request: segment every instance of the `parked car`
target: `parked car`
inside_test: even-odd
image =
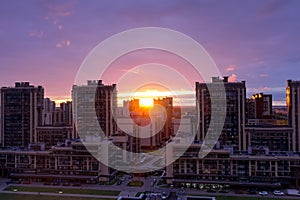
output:
[[[12,184],[21,184],[21,181],[17,180],[12,182],[14,183]]]
[[[61,185],[63,186],[70,186],[70,183],[66,182]]]
[[[21,183],[26,184],[30,184],[30,181],[24,181]]]
[[[257,194],[257,191],[254,189],[250,189],[252,190],[247,190],[247,194]]]
[[[285,194],[283,192],[279,190],[275,190],[273,193],[273,195],[278,196],[283,196]]]
[[[261,191],[260,190],[259,195],[263,196],[267,196],[268,194],[268,192],[266,191]]]
[[[162,192],[162,199],[167,199],[169,197],[170,193],[164,192]]]
[[[14,183],[12,182],[14,181],[10,180],[6,182],[7,185],[12,184]]]
[[[120,180],[118,180],[117,185],[121,185],[122,183],[122,181]]]
[[[226,190],[220,190],[219,193],[228,193],[228,191]]]
[[[207,192],[212,193],[216,193],[216,191],[212,189],[208,189]]]

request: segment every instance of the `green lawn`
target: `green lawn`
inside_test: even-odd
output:
[[[97,195],[116,196],[118,196],[120,192],[121,191],[109,190],[100,190],[82,189],[63,188],[57,188],[39,187],[34,187],[16,186],[8,186],[8,187],[4,189],[7,191],[12,191],[15,189],[19,190],[17,191],[32,192],[43,192],[54,193],[58,193],[58,191],[62,191],[63,193],[72,194],[78,194]]]
[[[85,199],[92,200],[113,200],[115,199],[105,198],[96,198],[78,197],[73,197],[55,196],[49,196],[37,195],[33,195],[15,194],[0,194],[0,199],[3,200],[87,200]]]
[[[135,196],[135,197],[139,197],[142,193],[145,193],[143,192],[137,192]]]
[[[144,183],[141,181],[132,181],[128,183],[127,186],[138,187],[142,187]]]

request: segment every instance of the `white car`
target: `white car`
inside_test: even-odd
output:
[[[162,198],[163,200],[168,198],[169,197],[169,193],[166,192],[162,192]]]
[[[278,196],[283,196],[285,194],[283,192],[279,190],[275,190],[273,193],[273,195]]]
[[[268,194],[268,192],[266,191],[261,191],[260,190],[259,195],[263,196],[267,196]]]

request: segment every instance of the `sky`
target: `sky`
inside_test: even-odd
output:
[[[248,95],[258,92],[271,93],[276,104],[282,104],[285,100],[286,79],[298,80],[300,75],[300,11],[300,1],[294,0],[227,0],[223,1],[179,0],[134,0],[86,1],[82,0],[60,1],[33,1],[1,0],[0,8],[0,86],[13,86],[16,81],[28,81],[35,85],[42,85],[45,89],[45,96],[50,97],[55,100],[69,99],[76,75],[82,63],[91,50],[101,42],[113,35],[130,29],[142,27],[162,27],[182,32],[195,40],[205,48],[218,67],[222,75],[229,76],[231,81],[246,81]],[[108,73],[106,82],[112,83],[125,71],[136,65],[151,61],[167,63],[176,67],[176,58],[169,59],[170,55],[157,52],[138,53],[122,58],[109,67],[120,66],[118,76],[114,77],[114,73]],[[193,75],[193,71],[188,69],[183,63],[181,67],[187,76]]]

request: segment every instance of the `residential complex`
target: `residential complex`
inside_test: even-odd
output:
[[[201,159],[198,156],[199,149],[201,148],[201,144],[192,144],[189,148],[182,156],[171,165],[167,166],[166,175],[167,182],[174,184],[179,187],[188,187],[192,188],[209,187],[215,186],[221,189],[224,187],[240,188],[242,187],[247,188],[266,187],[275,189],[278,188],[299,187],[300,173],[300,153],[289,153],[284,151],[278,152],[272,152],[267,148],[248,148],[248,151],[234,151],[231,149],[213,149],[205,158]],[[176,154],[177,151],[181,151],[182,145],[173,143],[172,153]]]
[[[275,124],[272,106],[272,96],[261,93],[254,94],[250,99],[246,99],[246,82],[229,82],[227,76],[222,79],[214,77],[211,83],[196,83],[196,99],[198,112],[182,113],[180,119],[178,114],[174,115],[173,99],[169,97],[154,99],[154,105],[162,106],[165,110],[165,114],[158,112],[153,113],[150,125],[148,109],[141,109],[138,98],[124,102],[123,108],[117,108],[117,85],[104,85],[101,80],[95,81],[88,81],[86,85],[74,85],[72,89],[72,102],[61,103],[57,108],[54,101],[43,97],[43,88],[31,86],[27,83],[18,83],[15,88],[1,88],[1,136],[2,148],[0,152],[0,166],[2,176],[10,177],[15,180],[27,180],[58,184],[79,183],[87,183],[92,184],[113,179],[118,170],[99,162],[104,159],[115,166],[122,165],[121,169],[128,170],[133,167],[149,163],[155,164],[166,170],[163,180],[168,184],[180,187],[200,188],[204,187],[233,188],[262,186],[272,188],[300,187],[300,143],[299,114],[300,82],[288,80],[286,92],[289,124],[283,125]],[[203,146],[211,118],[211,96],[220,100],[220,93],[216,86],[220,84],[224,85],[226,97],[226,116],[221,135],[211,152],[203,158],[199,158],[199,151]],[[152,162],[150,157],[137,158],[133,153],[141,153],[150,152],[166,145],[171,146],[167,150],[165,156],[160,156]],[[163,166],[165,162],[174,156],[178,157],[180,153],[184,154],[167,166]],[[100,133],[99,126],[104,134],[99,143],[95,142]],[[111,151],[112,145],[117,146],[120,151],[116,152]],[[18,140],[12,140],[10,134],[15,134]],[[35,119],[34,126],[27,130],[31,125],[31,119]],[[138,138],[145,133],[151,137]],[[142,129],[148,125],[148,129],[143,133]],[[191,141],[191,145],[187,146],[185,141]]]

